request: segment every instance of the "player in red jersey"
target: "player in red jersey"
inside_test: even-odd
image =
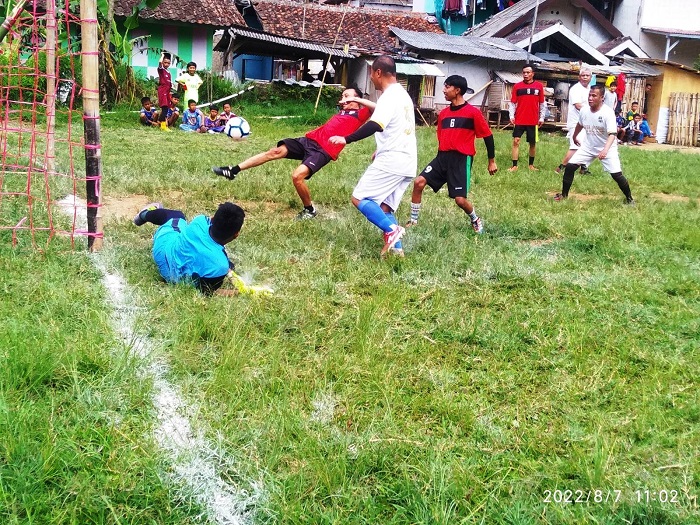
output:
[[[307,133],[304,137],[281,139],[275,147],[251,157],[234,166],[224,166],[211,168],[215,174],[233,180],[240,171],[258,166],[270,161],[286,158],[300,160],[301,164],[292,172],[292,182],[305,208],[297,215],[297,219],[310,219],[316,217],[317,211],[313,205],[309,188],[305,181],[329,162],[337,159],[345,144],[332,144],[327,140],[334,135],[345,136],[351,134],[369,119],[375,106],[373,102],[361,98],[361,91],[354,86],[344,90],[339,102],[340,110],[323,125]]]
[[[515,84],[512,91],[511,101],[509,106],[510,122],[514,125],[512,153],[512,166],[508,171],[513,172],[518,170],[519,146],[521,137],[525,132],[529,148],[529,169],[535,172],[534,161],[536,150],[536,142],[537,126],[543,125],[546,108],[543,85],[539,82],[534,80],[534,73],[532,65],[526,64],[522,71],[523,81]]]
[[[437,155],[414,181],[411,206],[411,217],[406,226],[416,225],[420,211],[423,190],[427,184],[436,193],[444,184],[448,184],[448,194],[469,217],[474,231],[480,234],[484,231],[481,218],[476,215],[473,205],[467,198],[470,183],[473,158],[475,154],[475,138],[483,138],[487,150],[488,162],[488,170],[491,175],[496,174],[495,149],[493,135],[485,119],[479,110],[464,100],[464,94],[474,93],[463,76],[453,75],[446,78],[444,82],[443,93],[450,106],[442,110],[438,117],[437,135],[439,146]]]

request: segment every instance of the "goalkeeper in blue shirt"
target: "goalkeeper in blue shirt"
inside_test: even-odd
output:
[[[139,227],[148,222],[159,226],[154,236],[152,254],[162,277],[169,283],[190,282],[205,295],[235,295],[235,289],[220,289],[232,266],[224,246],[239,236],[244,220],[245,214],[242,208],[230,202],[221,203],[212,218],[198,214],[189,224],[183,212],[178,210],[164,209],[161,203],[152,203],[141,210],[132,221]]]

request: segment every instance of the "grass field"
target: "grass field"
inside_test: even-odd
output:
[[[510,135],[496,131],[498,174],[488,176],[483,142],[478,144],[471,198],[484,221],[485,235],[478,237],[446,193],[425,192],[420,223],[405,236],[406,259],[380,260],[381,236],[349,203],[351,190],[369,161],[375,143],[370,139],[348,146],[339,159],[309,181],[320,214],[315,221],[294,222],[300,204],[289,179],[295,162],[279,161],[242,173],[234,182],[213,176],[208,167],[237,161],[273,145],[278,138],[298,136],[327,116],[277,120],[259,117],[252,106],[245,111],[255,133],[241,144],[220,136],[162,132],[138,127],[132,114],[105,115],[102,128],[105,196],[126,202],[159,200],[190,215],[213,212],[224,199],[240,203],[248,213],[243,232],[228,248],[241,274],[275,289],[274,297],[203,298],[189,287],[162,284],[149,254],[153,227],[135,228],[128,218],[107,217],[103,262],[126,279],[133,293],[135,328],[152,342],[155,356],[170,363],[168,377],[194,409],[194,423],[233,460],[220,476],[239,488],[262,487],[262,495],[245,516],[252,523],[317,524],[700,524],[700,335],[700,155],[621,148],[621,158],[638,206],[626,207],[616,183],[594,163],[592,176],[576,177],[569,201],[555,204],[549,196],[560,189],[562,178],[552,172],[567,147],[563,136],[541,133],[536,162],[541,171],[510,174]],[[88,254],[68,250],[59,239],[43,252],[21,243],[13,250],[6,235],[0,253],[0,358],[0,523],[198,523],[206,511],[169,481],[170,465],[153,439],[152,381],[142,379],[139,360],[112,327],[109,293]],[[420,128],[419,165],[424,166],[436,152],[435,130]],[[401,223],[408,218],[408,194],[399,212]]]

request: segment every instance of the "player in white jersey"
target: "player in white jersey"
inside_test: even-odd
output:
[[[555,170],[556,173],[560,173],[579,147],[573,142],[572,138],[575,127],[579,119],[581,109],[586,107],[590,84],[592,77],[592,73],[590,69],[586,67],[582,67],[579,72],[579,81],[569,89],[568,100],[568,107],[566,127],[569,141],[569,148],[560,164]],[[581,174],[590,174],[587,166],[581,166]],[[585,138],[585,132],[582,133],[580,141]]]
[[[331,137],[328,141],[335,144],[346,144],[375,135],[377,147],[373,162],[361,177],[352,193],[352,202],[364,216],[384,232],[384,245],[381,251],[382,257],[390,250],[397,255],[404,255],[399,241],[405,230],[398,223],[394,214],[399,205],[404,192],[416,176],[417,166],[417,152],[414,109],[413,102],[404,88],[397,82],[395,61],[390,57],[385,55],[376,58],[371,67],[371,80],[377,90],[382,91],[371,118],[359,129],[346,137],[339,136]]]
[[[582,165],[589,165],[595,158],[600,159],[605,170],[609,172],[618,185],[625,196],[627,204],[634,205],[628,181],[622,174],[617,145],[617,125],[614,111],[603,103],[605,86],[591,86],[588,97],[589,107],[582,109],[572,137],[573,142],[579,147],[565,167],[563,178],[562,191],[553,197],[558,201],[567,198],[577,169]],[[579,133],[585,129],[587,137],[581,143],[578,139]]]

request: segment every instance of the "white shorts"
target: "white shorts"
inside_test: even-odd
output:
[[[407,188],[415,177],[396,174],[388,172],[370,165],[360,179],[353,191],[352,196],[358,200],[368,199],[373,201],[380,205],[385,203],[395,212],[398,208],[401,200]]]
[[[605,159],[602,159],[601,162],[605,170],[609,173],[617,173],[622,171],[617,145],[613,144],[608,153]],[[599,152],[588,149],[585,144],[577,150],[569,161],[572,164],[581,164],[590,167],[591,162],[598,158]]]
[[[567,137],[569,140],[569,150],[578,150],[580,147],[573,142],[573,135],[575,128],[568,130]],[[579,133],[577,137],[579,143],[583,144],[586,137],[586,133],[583,128]]]

